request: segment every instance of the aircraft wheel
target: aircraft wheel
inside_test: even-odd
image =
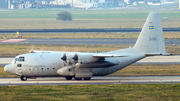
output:
[[[69,76],[64,78],[66,78],[66,80],[72,80],[73,77]]]
[[[82,78],[73,78],[76,80],[82,80]]]
[[[84,78],[84,80],[90,80],[92,78]]]
[[[26,76],[22,76],[19,78],[23,81],[26,81],[27,79],[27,77]]]

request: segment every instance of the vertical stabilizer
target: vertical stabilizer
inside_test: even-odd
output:
[[[164,38],[162,28],[161,20],[160,16],[158,12],[150,12],[150,13],[146,21],[140,34],[134,47],[138,52],[149,53],[166,53],[164,41]]]

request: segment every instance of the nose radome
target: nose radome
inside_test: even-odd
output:
[[[7,66],[5,66],[4,69],[5,72],[7,72]]]
[[[11,64],[9,64],[4,67],[4,71],[11,74],[15,74],[15,69],[13,65]]]

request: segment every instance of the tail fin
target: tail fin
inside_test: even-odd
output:
[[[166,53],[165,47],[163,34],[161,20],[160,16],[158,12],[150,12],[150,13],[146,21],[140,34],[134,47],[138,52],[149,53]]]

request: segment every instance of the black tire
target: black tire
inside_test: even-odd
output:
[[[23,81],[26,81],[27,79],[27,77],[26,76],[22,76],[19,78]]]
[[[66,80],[72,80],[73,77],[69,76],[64,78],[66,78]]]
[[[84,80],[91,80],[91,78],[84,78]]]
[[[82,80],[82,78],[73,78],[76,80]]]

